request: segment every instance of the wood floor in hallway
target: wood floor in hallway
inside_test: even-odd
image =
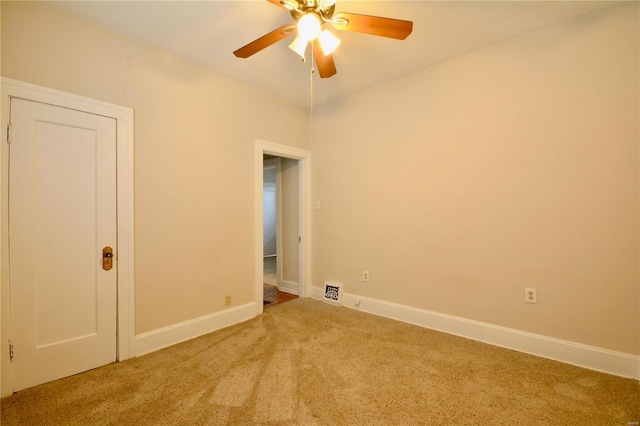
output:
[[[264,277],[263,281],[264,285],[263,301],[264,307],[270,307],[298,298],[298,296],[296,295],[280,291],[277,288],[277,275],[276,271],[277,265],[276,256],[266,256],[264,259]]]
[[[263,303],[265,308],[270,307],[287,302],[295,299],[299,297],[296,295],[280,291],[275,286],[264,284],[264,290]]]

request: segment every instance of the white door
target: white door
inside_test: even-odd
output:
[[[74,374],[116,361],[116,295],[117,291],[116,232],[116,121],[110,118],[46,104],[14,98],[11,102],[11,143],[9,147],[9,264],[15,383],[15,391]],[[113,269],[103,270],[103,249],[106,245],[113,248]]]

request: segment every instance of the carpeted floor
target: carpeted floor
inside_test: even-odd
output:
[[[218,425],[223,424],[326,425],[627,425],[640,421],[640,382],[579,368],[307,299],[297,299],[265,311],[260,317],[151,354],[22,391],[1,401],[1,421],[3,425]]]

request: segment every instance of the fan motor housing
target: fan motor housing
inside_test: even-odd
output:
[[[296,22],[305,14],[310,11],[317,13],[322,19],[331,19],[335,11],[335,4],[325,10],[315,10],[315,7],[306,7],[301,4],[299,10],[291,10],[290,13],[293,18]]]

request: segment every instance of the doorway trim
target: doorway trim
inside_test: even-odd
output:
[[[8,126],[10,115],[10,98],[18,98],[86,112],[115,119],[116,123],[117,247],[116,254],[118,263],[117,288],[117,329],[116,360],[121,361],[132,357],[133,340],[135,336],[134,319],[134,224],[133,199],[134,193],[133,178],[133,110],[128,108],[28,83],[2,77],[0,81],[1,85],[1,130],[2,137],[0,145],[0,258],[0,285],[1,299],[0,312],[2,337],[0,350],[1,382],[0,395],[5,396],[13,393],[14,383],[13,370],[9,355],[9,341],[12,335],[8,252],[9,248],[8,233],[8,186],[9,146],[7,142]]]
[[[310,151],[302,149],[256,139],[254,146],[254,210],[255,214],[254,221],[254,239],[255,297],[256,315],[260,315],[263,311],[263,185],[263,158],[265,154],[291,159],[298,160],[298,217],[300,242],[298,253],[299,281],[300,297],[310,297],[311,277],[310,263],[311,253],[310,194],[311,158]]]

